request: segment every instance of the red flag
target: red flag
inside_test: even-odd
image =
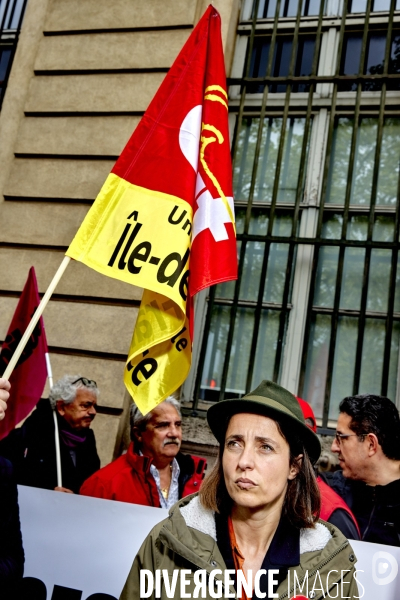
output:
[[[31,412],[41,397],[47,379],[46,356],[48,349],[42,317],[40,318],[10,378],[11,389],[5,418],[0,422],[0,439],[4,438],[22,420]],[[40,301],[34,267],[31,267],[28,276],[5,340],[2,346],[0,357],[0,373],[4,372]]]
[[[107,179],[69,248],[67,255],[106,275],[143,287],[144,292],[128,357],[123,381],[144,415],[181,385],[190,369],[193,334],[193,295],[210,285],[237,278],[237,268],[231,162],[228,123],[228,103],[221,37],[221,21],[218,12],[210,5],[190,36],[168,73]]]
[[[189,290],[191,296],[211,285],[237,278],[237,269],[230,147],[228,121],[228,101],[223,51],[221,37],[221,21],[219,13],[210,5],[175,61],[157,93],[111,172],[131,183],[184,199],[193,208],[193,222]],[[177,210],[173,220],[177,222],[182,212]],[[187,216],[181,220],[180,227],[184,226]]]

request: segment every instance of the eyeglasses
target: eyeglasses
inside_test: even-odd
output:
[[[83,385],[87,387],[97,387],[97,385],[95,381],[84,377],[81,377],[71,383],[71,385],[73,385],[79,382],[82,382]]]
[[[338,444],[340,445],[342,440],[351,437],[361,437],[363,442],[366,434],[360,434],[362,435],[354,434],[342,434],[338,432],[335,433],[335,438]]]

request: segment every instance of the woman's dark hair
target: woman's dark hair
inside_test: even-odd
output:
[[[279,422],[274,419],[280,433],[290,446],[290,466],[296,465],[300,468],[294,480],[289,480],[282,512],[295,527],[302,528],[312,528],[319,517],[320,509],[320,494],[314,470],[311,462],[301,440],[287,423]],[[203,507],[219,513],[229,514],[233,504],[225,485],[222,463],[222,458],[225,447],[221,444],[216,462],[214,466],[203,482],[199,494],[200,500]],[[300,454],[304,456],[299,462],[295,458]],[[228,418],[225,431],[229,422]]]
[[[351,417],[350,429],[356,434],[361,437],[371,433],[375,434],[382,448],[384,454],[388,459],[400,460],[400,421],[399,412],[393,402],[386,397],[369,394],[363,394],[344,398],[339,405],[340,412],[345,413]]]

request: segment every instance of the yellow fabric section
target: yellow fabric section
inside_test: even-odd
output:
[[[185,315],[173,301],[167,297],[145,289],[130,348],[127,363],[124,374],[125,385],[143,414],[147,413],[174,391],[181,385],[187,376],[191,363],[191,344],[188,321]]]
[[[188,203],[177,197],[132,185],[114,174],[110,174],[104,184],[95,202],[89,211],[70,246],[66,254],[103,274],[153,291],[166,296],[174,301],[184,314],[186,307],[186,287],[192,220],[192,209]]]
[[[191,362],[191,342],[186,314],[186,304],[192,220],[192,210],[188,203],[179,198],[132,185],[114,174],[110,174],[72,242],[66,254],[105,275],[145,288],[128,356],[124,377],[126,387],[144,415],[180,386],[188,374]]]

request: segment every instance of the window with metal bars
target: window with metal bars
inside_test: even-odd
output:
[[[26,6],[27,0],[0,0],[0,109],[2,104],[15,52]]]
[[[291,57],[293,49],[293,38],[289,35],[279,35],[275,44],[274,56],[272,62],[272,76],[277,77],[286,78],[289,74]],[[294,71],[294,76],[307,76],[311,75],[315,44],[315,36],[305,35],[300,35],[297,44]],[[254,40],[251,59],[250,70],[250,76],[254,78],[264,77],[267,67],[271,42],[271,37],[267,36],[257,36]],[[266,84],[248,84],[247,93],[262,93]],[[285,92],[287,84],[283,82],[269,85],[269,92]],[[309,84],[305,83],[297,83],[292,86],[292,92],[305,92],[309,90]]]
[[[398,54],[400,23],[399,0],[355,2],[258,1],[245,3],[239,28],[230,91],[230,115],[235,124],[232,147],[238,243],[239,281],[216,286],[205,300],[201,329],[203,336],[197,363],[183,389],[183,397],[197,413],[207,409],[208,403],[245,394],[265,378],[273,379],[312,403],[321,431],[334,427],[340,400],[348,394],[368,392],[384,394],[399,404],[400,270],[398,263],[399,219],[400,108]]]

